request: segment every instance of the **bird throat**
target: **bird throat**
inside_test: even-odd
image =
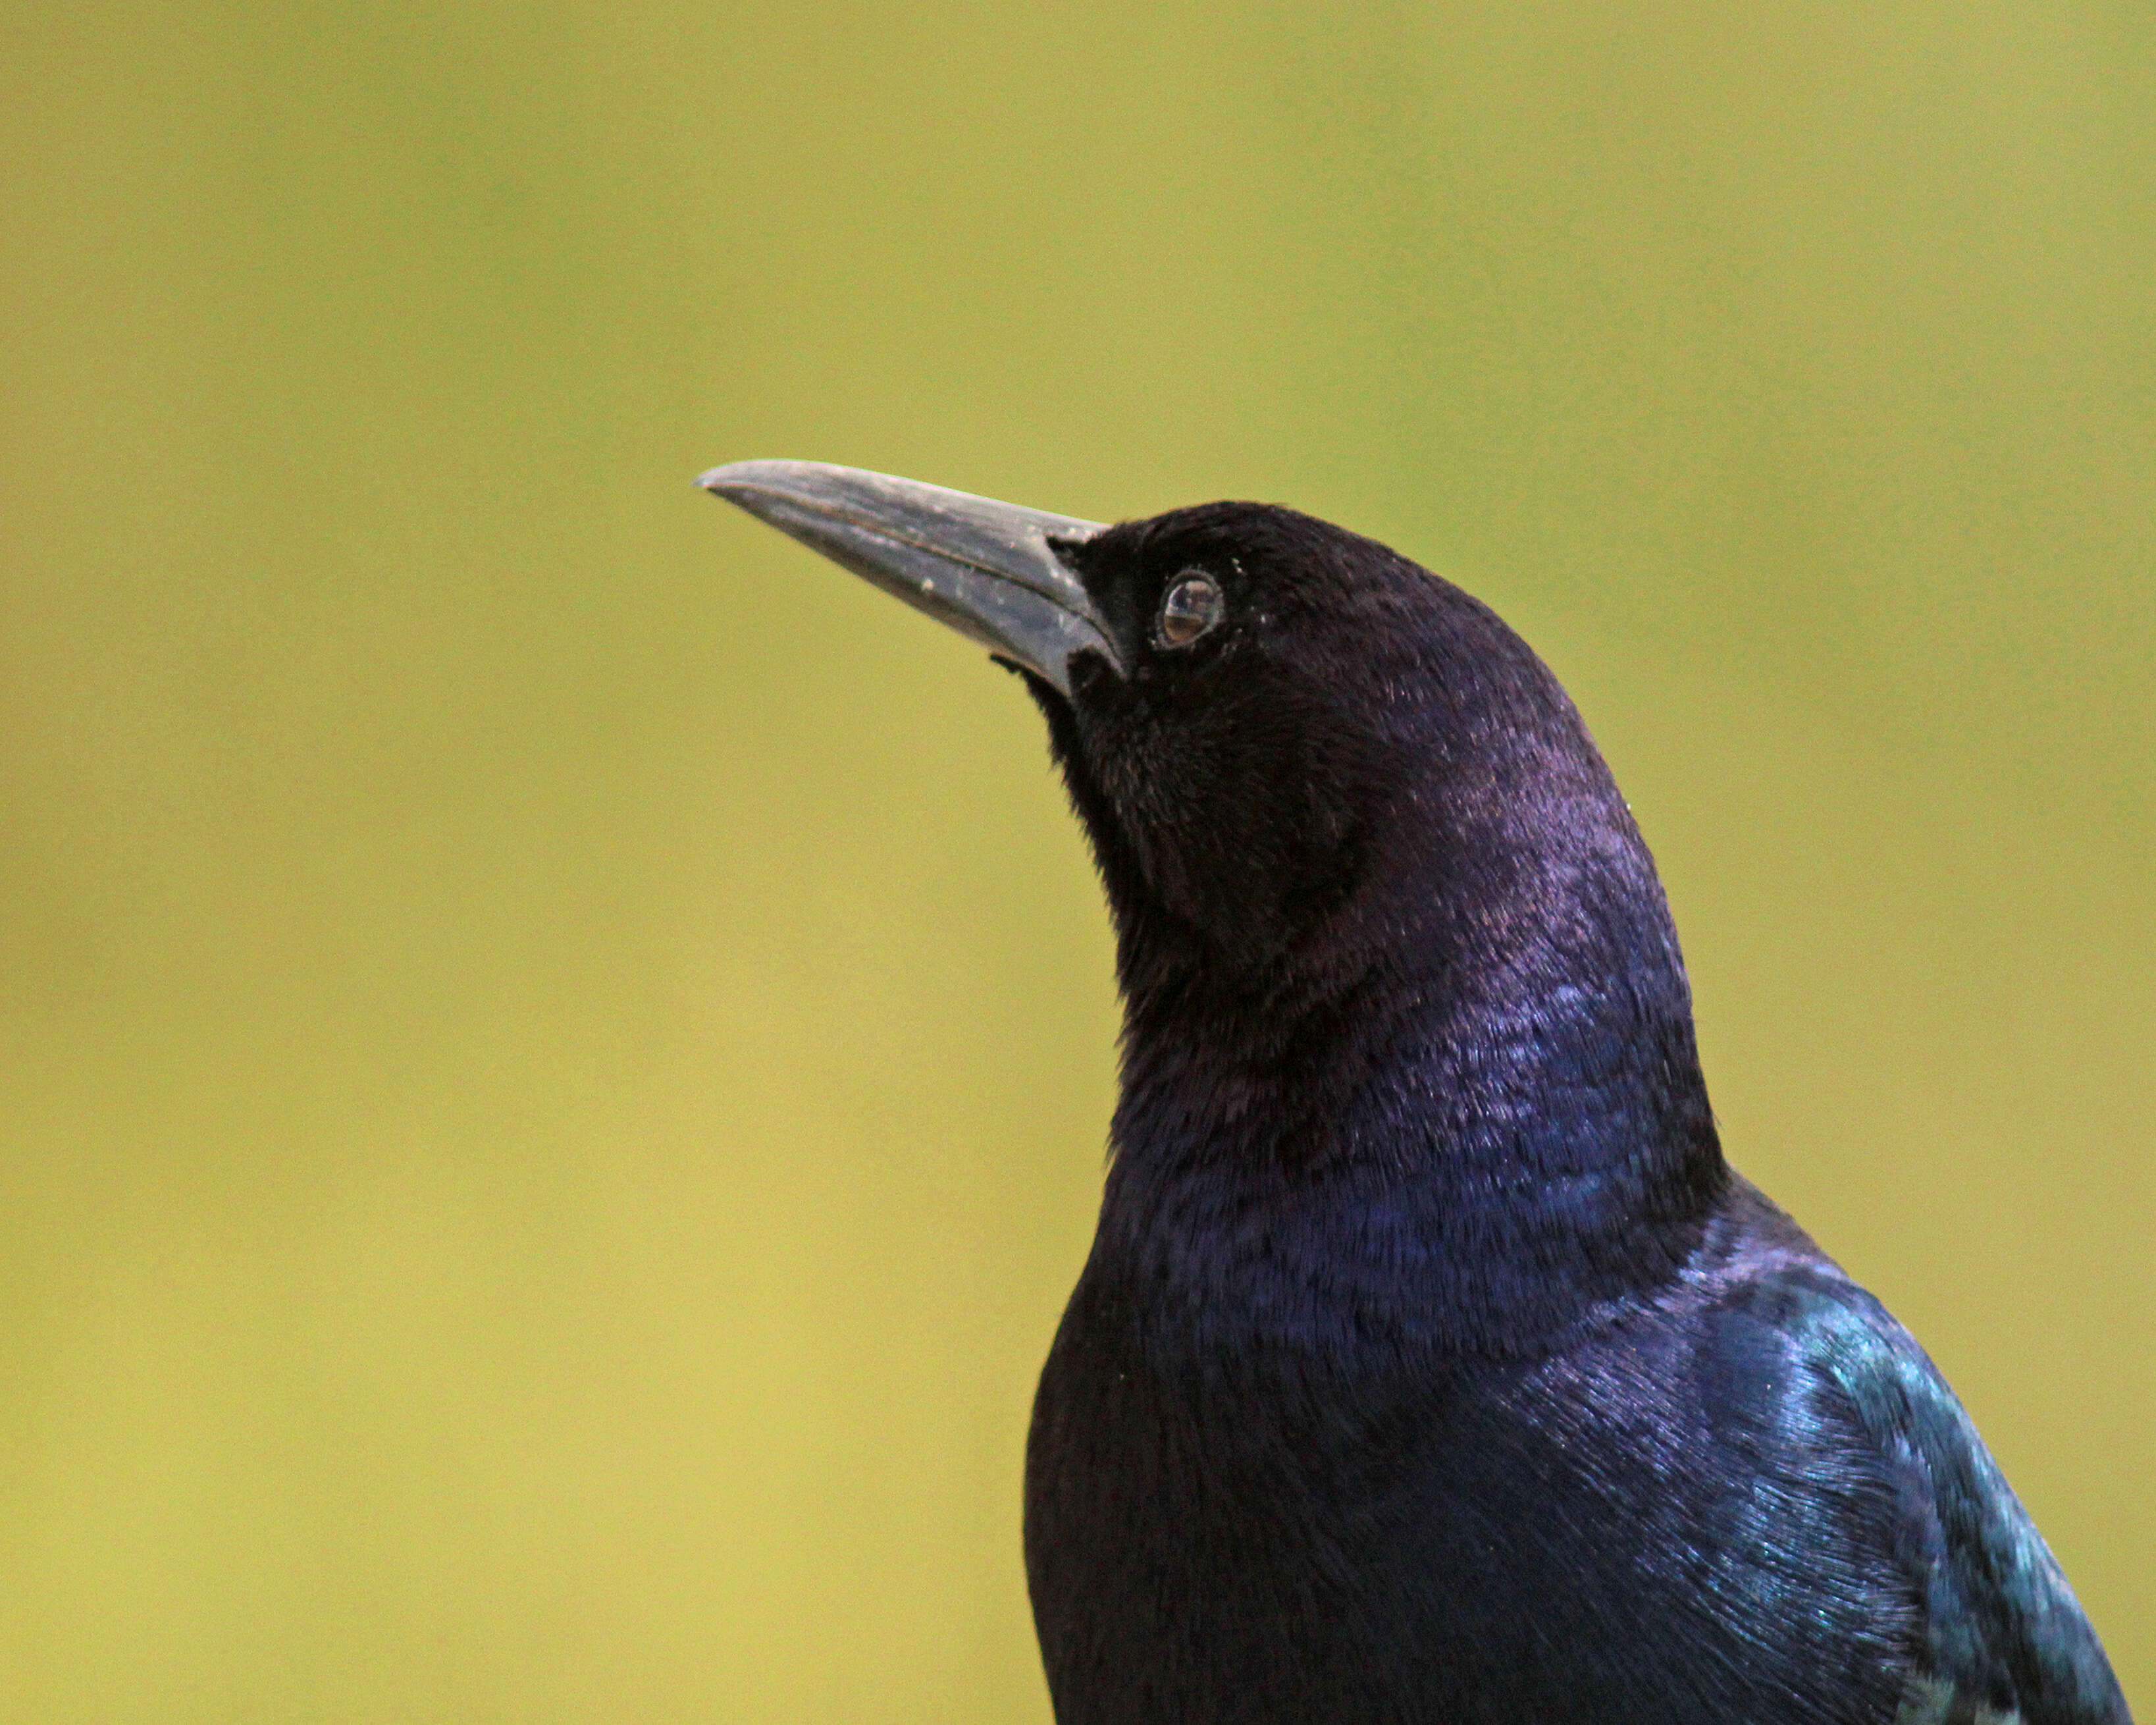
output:
[[[1114,1277],[1165,1346],[1263,1339],[1293,1348],[1380,1344],[1505,1358],[1535,1355],[1669,1282],[1687,1260],[1727,1181],[1697,1056],[1688,989],[1656,890],[1640,926],[1581,942],[1576,904],[1543,927],[1514,918],[1509,957],[1466,953],[1440,933],[1405,945],[1426,962],[1404,964],[1399,952],[1265,990],[1209,985],[1201,974],[1145,976],[1127,962],[1123,1084],[1091,1275]]]

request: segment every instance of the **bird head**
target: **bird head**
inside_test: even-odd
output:
[[[978,641],[1031,685],[1098,860],[1122,937],[1123,984],[1133,1000],[1202,974],[1210,986],[1265,993],[1348,982],[1372,966],[1428,969],[1433,958],[1532,961],[1522,942],[1553,933],[1540,911],[1645,894],[1659,922],[1661,892],[1627,811],[1568,699],[1532,652],[1486,606],[1377,542],[1283,507],[1223,501],[1109,526],[821,463],[754,460],[713,470],[699,482]]]

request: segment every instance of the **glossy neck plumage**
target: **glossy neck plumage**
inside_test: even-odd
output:
[[[1676,1274],[1727,1181],[1695,1048],[1688,983],[1653,863],[1597,757],[1588,771],[1522,800],[1407,796],[1387,814],[1350,890],[1264,963],[1231,958],[1221,942],[1163,908],[1118,855],[1113,827],[1093,834],[1116,919],[1126,1015],[1122,1095],[1092,1274],[1129,1280],[1160,1335],[1209,1344],[1263,1337],[1291,1347],[1409,1346],[1481,1356],[1527,1354]]]

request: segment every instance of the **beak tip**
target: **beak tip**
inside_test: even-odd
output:
[[[812,478],[819,471],[841,471],[821,469],[819,464],[780,459],[753,459],[732,462],[711,468],[696,476],[694,486],[737,502],[744,492],[768,492],[800,487],[804,478]]]
[[[751,465],[747,463],[732,463],[713,467],[698,475],[693,482],[695,487],[723,496],[731,485],[739,479],[737,470]]]

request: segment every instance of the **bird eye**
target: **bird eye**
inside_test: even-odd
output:
[[[1180,648],[1194,642],[1215,625],[1225,612],[1224,597],[1219,584],[1209,577],[1194,573],[1184,576],[1170,588],[1162,603],[1156,629],[1158,643],[1164,648]]]

